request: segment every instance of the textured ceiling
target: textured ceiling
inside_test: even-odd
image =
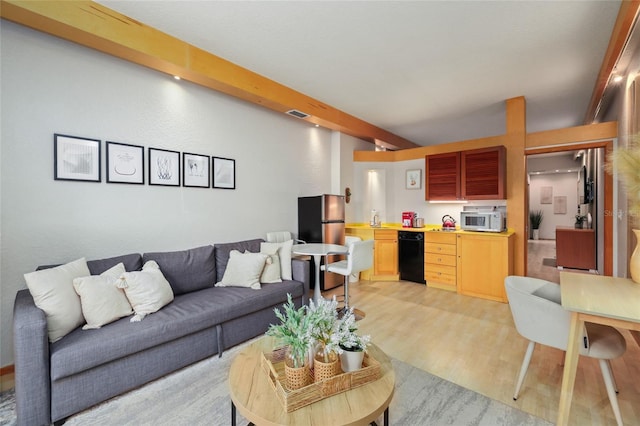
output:
[[[98,0],[101,4],[178,38],[421,145],[427,145],[504,134],[504,99],[525,95],[527,102],[527,132],[582,125],[621,1],[237,1],[112,1]]]

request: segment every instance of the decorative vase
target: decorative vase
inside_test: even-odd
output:
[[[632,230],[636,237],[636,245],[634,250],[629,260],[629,267],[631,278],[635,283],[640,283],[640,243],[639,245],[640,239],[640,229],[632,229]]]
[[[286,385],[289,390],[295,390],[309,385],[313,382],[310,372],[307,365],[302,366],[297,368],[288,366],[288,363],[285,363],[285,373]]]
[[[285,375],[286,385],[289,390],[296,390],[311,384],[313,381],[309,367],[308,361],[305,357],[296,364],[294,362],[294,358],[289,347],[287,349],[285,356]]]
[[[361,350],[349,350],[342,348],[344,349],[340,356],[341,365],[342,371],[346,372],[350,372],[355,371],[361,369],[364,357],[364,351],[360,349]]]
[[[338,355],[334,352],[330,352],[327,356],[328,362],[325,362],[325,357],[316,356],[314,360],[314,381],[317,382],[328,379],[337,375],[340,374],[341,370]]]
[[[533,229],[533,240],[538,240],[539,238],[539,229]]]

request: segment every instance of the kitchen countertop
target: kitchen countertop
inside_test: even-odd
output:
[[[372,230],[382,229],[414,232],[441,232],[459,234],[465,234],[478,235],[478,234],[490,236],[509,236],[515,233],[512,229],[499,233],[489,232],[466,231],[456,228],[456,231],[442,231],[442,225],[428,224],[421,228],[405,228],[399,223],[385,223],[378,227],[373,227],[368,224],[360,223],[347,223],[344,227],[348,229],[361,230],[371,229]]]

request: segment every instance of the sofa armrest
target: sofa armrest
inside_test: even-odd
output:
[[[310,260],[308,260],[293,258],[292,261],[292,276],[293,280],[299,281],[303,283],[304,287],[303,300],[303,304],[308,304],[308,297],[310,290],[310,276],[311,264]]]
[[[51,423],[50,390],[50,363],[48,333],[46,316],[44,312],[36,306],[32,297],[28,290],[20,290],[16,295],[13,314],[13,329],[15,369],[15,390],[17,421],[18,425],[47,425]]]

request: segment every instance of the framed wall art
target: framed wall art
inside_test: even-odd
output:
[[[188,153],[183,153],[183,187],[195,187],[210,188],[210,156]]]
[[[86,181],[93,182],[101,182],[101,157],[100,140],[59,134],[54,134],[54,180],[61,180]]]
[[[235,160],[226,158],[217,157],[213,157],[213,188],[231,189],[235,189]]]
[[[148,148],[148,155],[149,185],[172,186],[180,186],[180,152],[153,148]]]
[[[421,189],[421,175],[423,170],[419,169],[406,170],[406,189]]]
[[[140,146],[106,141],[106,153],[107,183],[144,184],[144,147]]]

